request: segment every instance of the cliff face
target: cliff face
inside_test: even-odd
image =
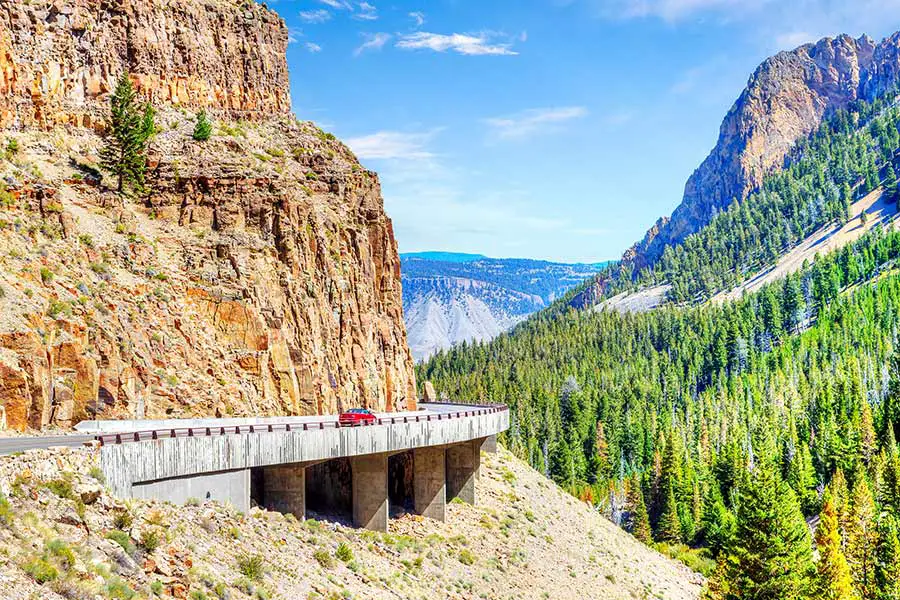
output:
[[[52,126],[69,123],[89,126],[103,123],[107,96],[121,70],[127,66],[139,84],[144,96],[156,104],[219,109],[234,117],[261,117],[290,113],[288,74],[285,55],[289,35],[280,17],[251,1],[219,0],[167,1],[139,0],[0,0],[0,126]]]
[[[789,52],[783,52],[765,61],[751,77],[748,85],[724,120],[716,147],[687,182],[683,200],[669,219],[662,219],[650,230],[645,238],[626,253],[625,258],[641,265],[652,263],[668,245],[677,243],[706,224],[717,210],[727,207],[733,199],[741,200],[759,185],[766,174],[783,165],[785,158],[795,143],[816,130],[827,115],[861,98],[872,99],[900,81],[900,33],[877,44],[867,37],[856,39],[846,36],[824,39]]]
[[[107,2],[0,2],[0,24],[6,59],[0,104],[6,129],[0,135],[0,175],[8,190],[0,193],[0,401],[4,425],[16,429],[69,426],[85,418],[119,418],[332,413],[355,405],[390,411],[415,407],[415,380],[403,322],[399,259],[390,219],[385,214],[377,175],[363,169],[345,146],[310,123],[298,123],[290,116],[285,49],[288,35],[281,20],[256,4],[206,0]],[[155,103],[159,131],[152,143],[150,193],[122,200],[100,182],[95,158],[102,141],[97,134],[115,78],[127,68],[143,97]],[[197,108],[206,106],[218,119],[214,137],[202,144],[190,139]]]

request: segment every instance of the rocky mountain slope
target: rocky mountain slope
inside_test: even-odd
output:
[[[287,30],[280,18],[255,2],[216,0],[112,3],[39,1],[0,3],[0,114],[2,118],[0,172],[0,394],[3,425],[13,429],[67,427],[83,418],[322,413],[359,405],[385,410],[415,406],[415,380],[402,319],[400,265],[390,219],[385,214],[377,175],[364,169],[344,145],[310,123],[296,122],[290,113],[286,60]],[[128,70],[142,97],[156,106],[158,132],[151,145],[150,193],[122,199],[102,184],[96,163],[103,118],[116,77]],[[216,122],[213,138],[202,144],[191,139],[196,112],[204,107]]]
[[[445,524],[406,514],[392,520],[387,534],[352,529],[336,523],[313,520],[302,521],[254,508],[247,516],[215,503],[181,507],[145,501],[123,502],[109,495],[90,474],[96,471],[97,453],[88,449],[68,452],[37,451],[0,459],[0,596],[9,600],[152,597],[291,600],[303,598],[418,599],[590,599],[655,598],[666,600],[698,599],[703,578],[646,547],[503,450],[497,455],[484,455],[477,507],[451,502]]]
[[[487,341],[507,330],[531,314],[543,308],[570,289],[596,273],[603,265],[562,264],[524,259],[492,259],[477,255],[421,253],[401,255],[404,312],[410,347],[414,358],[421,360],[463,341]]]
[[[734,199],[740,200],[760,184],[764,175],[780,166],[795,143],[816,130],[827,115],[860,99],[871,100],[900,81],[900,32],[878,43],[866,36],[856,39],[846,36],[825,39],[767,59],[751,77],[745,89],[725,118],[715,148],[687,182],[683,200],[670,217],[661,219],[648,233],[645,238],[626,253],[625,258],[641,265],[654,261],[667,244],[677,243],[706,224],[716,211],[726,207]]]

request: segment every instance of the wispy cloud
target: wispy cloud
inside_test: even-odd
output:
[[[359,12],[353,15],[355,19],[373,21],[378,19],[377,8],[373,5],[367,2],[361,2],[358,4]]]
[[[305,47],[309,52],[314,53],[318,53],[322,51],[322,47],[318,44],[311,42],[306,42]]]
[[[417,32],[409,34],[402,35],[396,45],[397,48],[408,50],[429,50],[437,52],[445,52],[450,51],[465,55],[499,55],[510,56],[519,54],[512,49],[511,40],[498,41],[499,35],[494,33],[486,32],[475,34],[464,34],[456,33],[447,35],[427,32]]]
[[[417,12],[411,12],[407,15],[414,21],[416,28],[421,27],[425,22],[425,16],[423,12],[415,11]]]
[[[301,11],[299,14],[299,18],[303,21],[309,23],[323,23],[331,19],[331,13],[325,9],[314,9],[316,10]]]
[[[318,0],[323,4],[332,8],[336,10],[352,10],[353,8],[349,2],[345,0]]]
[[[303,38],[303,31],[297,28],[288,28],[288,43],[291,44],[297,43],[302,36]]]
[[[491,137],[503,140],[509,140],[526,138],[536,134],[555,130],[562,124],[569,121],[585,117],[589,114],[585,107],[577,106],[569,107],[529,109],[511,116],[491,118],[484,120],[491,130]]]
[[[430,142],[441,129],[435,129],[425,132],[417,132],[411,133],[395,131],[382,131],[368,135],[347,139],[346,143],[356,154],[360,159],[369,160],[427,160],[436,156],[427,148]]]
[[[354,50],[354,56],[359,56],[364,53],[370,51],[379,51],[391,40],[392,36],[387,33],[377,33],[373,34],[364,34],[366,41]]]

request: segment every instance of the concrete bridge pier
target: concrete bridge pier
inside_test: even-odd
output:
[[[267,510],[275,511],[285,514],[293,514],[297,519],[304,520],[306,513],[306,464],[287,464],[267,467],[262,470],[263,478],[263,504]]]
[[[485,437],[449,446],[446,451],[446,473],[447,497],[450,501],[457,497],[464,502],[474,505],[476,501],[476,482],[480,475],[480,453]]]
[[[417,514],[440,521],[445,521],[446,492],[446,453],[444,448],[436,447],[423,447],[414,450],[413,463],[414,510]]]
[[[388,488],[388,453],[366,455],[351,457],[352,495],[352,513],[355,526],[377,531],[387,532],[388,522],[389,495]]]

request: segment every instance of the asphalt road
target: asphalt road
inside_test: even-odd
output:
[[[67,435],[63,436],[18,437],[0,438],[0,456],[7,455],[28,450],[63,446],[70,447],[80,447],[86,442],[93,440],[95,436],[89,435]]]

